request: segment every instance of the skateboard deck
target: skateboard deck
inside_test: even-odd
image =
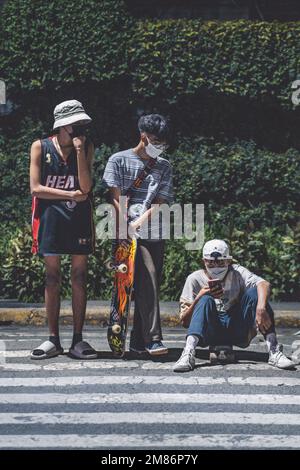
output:
[[[134,269],[137,246],[137,240],[134,238],[128,243],[113,242],[112,255],[112,260],[107,267],[114,271],[114,279],[112,297],[110,311],[110,317],[107,335],[108,342],[111,349],[115,356],[122,357],[125,353],[127,329],[128,325],[128,319],[130,312],[131,299],[134,279]]]

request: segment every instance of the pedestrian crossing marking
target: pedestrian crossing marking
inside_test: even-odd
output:
[[[58,425],[63,424],[95,424],[99,425],[110,424],[169,424],[208,424],[245,425],[245,424],[267,426],[274,425],[286,426],[284,425],[300,426],[300,414],[280,413],[264,413],[209,412],[149,412],[138,413],[132,412],[97,412],[91,413],[83,412],[69,412],[65,413],[52,411],[52,413],[0,413],[0,425],[17,424],[54,424]]]
[[[16,435],[12,435],[0,436],[0,448],[5,449],[11,449],[26,448],[30,449],[43,448],[83,449],[90,448],[102,449],[113,448],[149,448],[149,444],[151,449],[162,448],[177,448],[180,444],[180,449],[197,448],[252,449],[274,449],[283,448],[298,449],[300,446],[300,438],[299,434],[295,435],[241,434],[218,434],[214,433],[196,434],[166,434],[158,433],[156,434],[84,434],[80,435],[76,434],[43,434],[35,435],[33,434],[21,435],[16,439]]]
[[[116,404],[125,403],[140,403],[144,404],[151,403],[165,403],[192,404],[201,403],[214,404],[218,403],[223,404],[252,404],[261,405],[265,404],[274,405],[300,405],[300,395],[276,394],[235,394],[179,393],[154,393],[74,393],[70,394],[64,393],[34,393],[30,394],[22,393],[0,393],[0,404],[27,404],[31,403],[38,404],[73,404],[112,403]]]
[[[165,370],[172,371],[175,361],[159,363],[145,360],[140,362],[132,361],[118,361],[114,359],[108,360],[103,360],[101,359],[89,361],[78,361],[70,360],[70,362],[49,362],[52,360],[33,361],[28,358],[29,363],[7,362],[4,363],[0,362],[0,370],[7,371],[35,371],[41,370],[48,371],[73,370],[100,369],[137,369],[139,368],[143,370]],[[266,363],[256,363],[245,361],[241,361],[235,364],[221,365],[212,365],[206,360],[200,360],[195,363],[202,369],[210,369],[213,371],[224,370],[228,371],[253,370],[259,371],[274,370],[273,367]],[[295,369],[299,370],[299,364],[295,364]]]
[[[99,359],[92,361],[73,361],[65,355],[45,361],[33,361],[29,358],[31,343],[48,334],[26,336],[21,333],[18,337],[14,333],[8,337],[6,347],[0,348],[0,371],[4,372],[0,380],[0,434],[0,449],[126,449],[130,448],[175,449],[300,449],[300,394],[293,394],[300,385],[300,375],[272,368],[267,362],[241,361],[235,364],[211,366],[207,359],[198,359],[196,371],[186,374],[176,374],[171,371],[176,359],[161,363],[158,358],[126,356],[124,360],[109,358],[108,351],[101,351]],[[165,335],[168,344],[184,343],[184,335],[179,333]],[[104,330],[100,334],[92,332],[91,340],[101,342],[104,338]],[[67,343],[72,337],[72,331],[62,334],[63,341]],[[8,350],[14,347],[13,340],[20,349]],[[263,343],[255,346],[266,347]],[[246,371],[258,371],[251,374]]]
[[[40,377],[20,378],[16,377],[10,378],[0,378],[0,387],[43,387],[58,386],[63,387],[85,385],[176,385],[181,386],[198,385],[207,386],[226,385],[269,386],[279,386],[300,387],[300,378],[286,377],[282,376],[270,377],[240,377],[236,376],[230,377],[190,376],[179,376],[174,374],[169,376],[117,376],[113,375],[107,376],[80,376],[58,377]]]

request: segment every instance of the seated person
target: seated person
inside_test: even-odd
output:
[[[268,301],[271,284],[238,264],[233,264],[233,260],[229,253],[228,245],[222,240],[210,240],[203,246],[203,256],[204,268],[190,274],[185,283],[180,300],[180,316],[182,323],[188,330],[185,347],[180,358],[172,369],[176,372],[181,372],[193,370],[195,366],[195,350],[197,346],[205,347],[210,346],[211,356],[215,358],[218,345],[224,345],[223,362],[232,362],[233,358],[232,345],[246,348],[259,330],[263,335],[267,344],[269,355],[268,363],[273,366],[282,369],[294,368],[294,364],[282,353],[282,345],[278,345],[274,323],[274,313]]]

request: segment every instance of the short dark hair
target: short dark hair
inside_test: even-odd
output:
[[[168,119],[161,115],[157,114],[150,114],[141,116],[138,122],[138,128],[140,132],[144,132],[152,134],[160,140],[167,140],[169,137],[170,131]]]

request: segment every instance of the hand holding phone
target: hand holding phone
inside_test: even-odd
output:
[[[222,297],[223,294],[223,290],[221,282],[219,279],[210,279],[209,278],[208,283],[210,290],[210,292],[213,297],[218,298]]]

